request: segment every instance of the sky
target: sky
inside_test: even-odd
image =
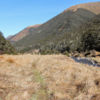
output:
[[[0,31],[4,33],[2,34],[6,37],[11,36],[9,35],[13,35],[19,32],[23,29],[27,27],[28,26],[34,25],[37,24],[41,24],[49,20],[59,14],[66,9],[74,5],[82,3],[93,2],[100,1],[100,0],[0,0]]]

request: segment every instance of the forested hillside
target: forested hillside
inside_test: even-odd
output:
[[[12,45],[6,40],[5,39],[3,36],[2,32],[0,32],[0,54],[6,54],[4,53],[12,54],[16,53],[16,51]]]

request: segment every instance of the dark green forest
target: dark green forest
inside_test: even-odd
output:
[[[16,50],[14,48],[10,43],[10,42],[5,39],[2,32],[0,32],[0,54],[16,54]]]

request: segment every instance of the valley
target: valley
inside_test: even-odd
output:
[[[25,28],[19,32],[13,35],[11,35],[6,38],[4,37],[2,32],[0,32],[0,100],[100,100],[100,2],[89,2],[91,3],[86,3],[73,6],[65,10],[56,16],[49,20],[41,24],[32,25]]]
[[[97,44],[99,45],[96,45],[100,47],[100,31],[99,33],[100,27],[99,28],[100,24],[100,2],[96,2],[92,3],[89,3],[77,5],[74,6],[69,8],[55,17],[44,23],[38,27],[34,29],[34,26],[33,28],[31,27],[27,33],[23,32],[26,30],[22,30],[21,34],[20,32],[16,35],[14,37],[10,38],[11,41],[11,43],[14,38],[18,38],[18,34],[20,39],[11,44],[19,51],[23,52],[23,53],[27,52],[31,52],[36,49],[37,49],[43,54],[50,54],[72,52],[77,51],[82,52],[80,51],[85,51],[88,49],[97,49],[98,47],[94,48],[96,47],[91,48],[87,46],[89,45],[92,46],[92,42],[91,41],[93,37],[95,42],[94,45]],[[28,33],[28,35],[27,35],[22,38],[21,35],[22,33],[26,33],[24,34]],[[90,35],[89,41],[88,42],[87,37]],[[87,44],[88,43],[90,44]]]

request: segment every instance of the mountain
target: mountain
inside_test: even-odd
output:
[[[71,10],[75,12],[76,11],[80,8],[82,8],[92,12],[96,14],[99,14],[100,12],[100,2],[91,2],[93,3],[88,3],[76,5],[71,7],[64,11],[65,12],[69,10]]]
[[[0,54],[5,54],[5,53],[9,54],[13,54],[17,52],[16,51],[13,47],[3,36],[1,32],[0,33]]]
[[[34,49],[40,48],[44,48],[50,46],[49,50],[53,48],[56,48],[60,50],[62,53],[63,51],[62,49],[62,52],[60,49],[62,48],[61,45],[65,45],[64,49],[65,47],[69,52],[69,50],[74,51],[78,49],[79,49],[78,44],[80,40],[81,36],[80,36],[79,32],[76,32],[79,30],[90,20],[95,16],[99,14],[100,12],[100,2],[95,2],[97,3],[90,3],[77,5],[69,8],[57,16],[43,24],[34,30],[32,30],[29,34],[18,41],[17,41],[13,44],[16,48],[25,52],[26,51],[30,51]],[[62,42],[63,40],[63,44]]]
[[[84,26],[80,31],[81,33],[79,34],[83,33],[82,37],[83,41],[82,39],[83,45],[82,47],[86,50],[91,50],[96,49],[94,50],[100,51],[100,14],[91,19],[91,21],[90,21],[85,25]]]
[[[45,45],[41,47],[40,48],[40,52],[44,54],[51,53],[62,53],[73,52],[77,51],[80,52],[84,52],[93,50],[100,51],[100,14],[98,15],[97,15],[90,20],[86,23],[80,27],[79,28],[79,29],[75,31],[68,36],[65,35],[67,34],[63,34],[63,36],[66,38],[59,38],[62,40],[59,40],[56,44],[55,42],[49,43],[48,43]]]
[[[20,32],[13,36],[9,36],[7,39],[13,42],[16,42],[20,40],[24,37],[31,33],[31,31],[35,30],[36,28],[40,26],[40,24],[38,24],[36,25],[30,26],[26,28]]]

